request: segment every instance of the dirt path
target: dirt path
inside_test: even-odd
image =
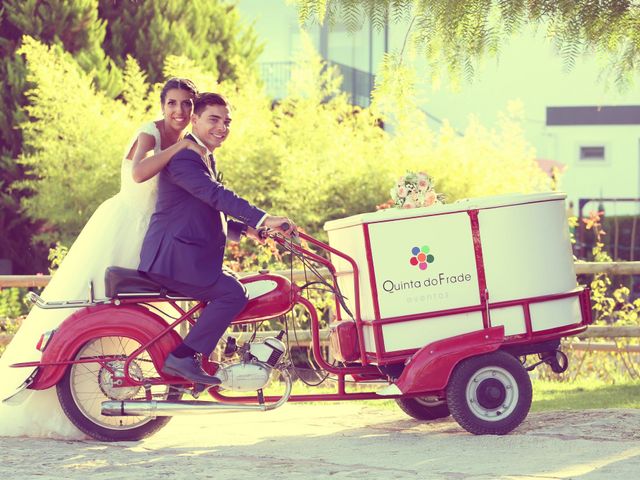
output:
[[[596,410],[580,412],[557,412],[533,414],[511,435],[500,437],[469,435],[450,419],[427,423],[416,422],[397,410],[381,409],[354,403],[315,405],[289,404],[273,412],[229,413],[175,418],[164,430],[144,441],[109,444],[21,438],[0,438],[0,476],[4,479],[40,478],[149,479],[153,478],[282,479],[352,478],[357,479],[552,479],[610,480],[638,478],[640,470],[640,410]]]

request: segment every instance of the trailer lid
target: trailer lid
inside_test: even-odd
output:
[[[357,225],[375,223],[385,221],[428,216],[442,214],[478,209],[496,208],[548,201],[563,201],[567,198],[565,193],[557,192],[541,192],[528,194],[514,193],[502,195],[461,199],[452,203],[435,205],[428,207],[405,209],[390,208],[373,212],[368,212],[326,222],[323,230],[330,231]]]

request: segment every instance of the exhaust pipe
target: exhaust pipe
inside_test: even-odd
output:
[[[101,403],[101,414],[107,416],[171,416],[201,414],[208,414],[223,410],[230,411],[267,411],[275,409],[287,402],[292,392],[292,381],[287,371],[282,371],[285,382],[285,391],[282,397],[275,403],[254,405],[242,403],[230,403],[192,400],[178,401],[154,400],[148,401],[144,400],[140,401],[106,401]]]
[[[271,410],[279,406],[280,401],[274,404],[268,405],[253,405],[204,401],[160,401],[106,401],[102,403],[101,414],[107,416],[173,416],[191,414],[208,414],[222,410],[245,410],[264,411]]]

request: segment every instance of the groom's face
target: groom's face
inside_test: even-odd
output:
[[[207,105],[200,115],[196,114],[192,114],[192,125],[193,131],[200,140],[212,151],[220,146],[228,136],[231,122],[231,115],[228,107],[220,105]]]

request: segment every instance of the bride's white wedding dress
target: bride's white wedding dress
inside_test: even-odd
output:
[[[121,191],[100,205],[83,229],[42,294],[44,300],[69,300],[88,299],[88,282],[93,281],[95,298],[104,298],[104,273],[107,266],[115,265],[130,268],[137,268],[141,246],[157,197],[157,177],[138,184],[132,180],[132,162],[126,158],[140,132],[147,133],[155,137],[155,154],[161,150],[160,134],[154,122],[150,122],[141,127],[128,146],[121,167]],[[30,436],[72,439],[88,438],[70,422],[63,412],[58,400],[55,387],[42,391],[28,391],[26,399],[16,406],[0,402],[0,436]],[[13,394],[32,372],[32,368],[9,368],[9,365],[20,362],[38,361],[42,354],[34,347],[43,332],[54,329],[77,309],[65,309],[43,310],[34,306],[0,359],[0,400]]]

